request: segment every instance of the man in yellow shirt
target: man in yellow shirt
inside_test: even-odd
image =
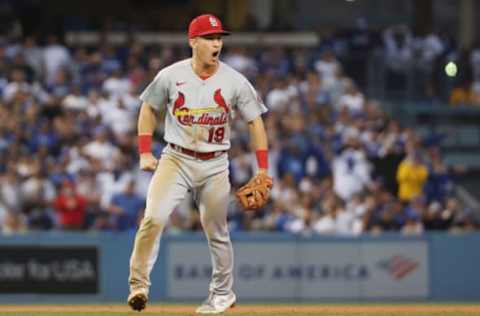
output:
[[[420,156],[416,151],[412,151],[400,164],[397,170],[396,178],[399,186],[398,195],[399,199],[405,202],[409,202],[414,198],[422,194],[423,192],[423,188],[428,176],[428,170],[426,166],[422,162]]]

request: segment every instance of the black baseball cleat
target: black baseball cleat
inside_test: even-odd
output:
[[[128,301],[128,305],[134,310],[139,312],[146,308],[146,305],[148,301],[148,299],[146,295],[142,293],[135,293],[137,294],[132,293],[129,298]]]

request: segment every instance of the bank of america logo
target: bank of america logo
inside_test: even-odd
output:
[[[383,260],[378,263],[379,267],[386,271],[390,276],[396,280],[399,280],[405,277],[414,271],[415,271],[419,264],[418,262],[413,259],[400,255],[395,255],[389,259]]]

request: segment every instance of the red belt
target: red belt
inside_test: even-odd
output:
[[[199,152],[188,149],[177,145],[172,143],[168,144],[175,150],[182,153],[192,157],[197,158],[201,160],[208,160],[217,157],[226,152],[226,151],[203,152]]]

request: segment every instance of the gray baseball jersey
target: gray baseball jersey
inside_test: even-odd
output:
[[[217,73],[204,80],[194,73],[191,64],[191,57],[162,69],[140,96],[141,100],[151,105],[155,110],[159,111],[167,107],[166,111],[164,141],[199,152],[207,152],[227,150],[230,148],[230,122],[238,110],[245,121],[251,121],[267,110],[254,88],[243,75],[221,61]]]

